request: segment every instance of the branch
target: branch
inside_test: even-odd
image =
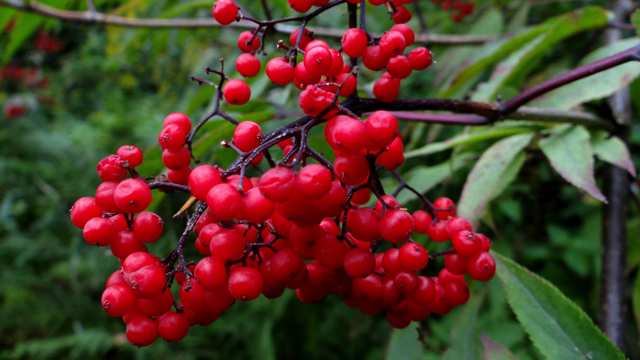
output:
[[[212,18],[192,19],[145,19],[131,18],[88,11],[71,11],[58,9],[33,1],[25,3],[15,0],[0,0],[0,7],[9,7],[25,12],[34,13],[64,21],[83,24],[104,24],[128,27],[173,28],[217,27],[222,26]],[[461,45],[480,44],[497,39],[496,36],[452,35],[423,34],[416,37],[416,43],[424,43],[448,45]],[[307,28],[316,35],[340,38],[344,35],[344,30],[320,28]],[[280,33],[291,34],[298,26],[280,24],[272,21],[274,29]],[[256,23],[249,20],[241,20],[224,26],[243,28],[255,28]],[[288,19],[287,21],[293,21],[302,17]]]

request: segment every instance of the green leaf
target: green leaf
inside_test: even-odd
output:
[[[543,152],[549,160],[554,169],[565,179],[572,184],[586,192],[597,199],[606,203],[605,197],[596,186],[593,169],[593,153],[589,139],[589,132],[581,126],[560,126],[555,128],[550,136],[544,139],[540,140],[540,146]]]
[[[566,38],[577,33],[606,26],[607,22],[606,10],[599,7],[584,7],[567,14],[549,19],[542,24],[532,28],[514,37],[505,43],[497,50],[478,60],[456,75],[449,87],[441,93],[441,97],[449,97],[454,93],[470,79],[483,71],[492,64],[504,58],[539,36],[545,34],[545,39],[538,44],[529,53],[522,57],[520,62],[510,72],[505,82],[520,80],[536,66],[541,56],[549,47]]]
[[[474,360],[482,358],[482,347],[480,339],[480,335],[477,330],[476,325],[478,318],[478,312],[487,291],[483,291],[482,293],[472,296],[463,308],[456,320],[451,330],[450,340],[451,346],[443,355],[442,360]]]
[[[484,360],[519,360],[517,356],[510,352],[506,347],[501,344],[490,339],[487,335],[483,333],[482,336],[482,341],[484,352]]]
[[[13,55],[36,30],[37,30],[44,19],[41,15],[26,13],[22,13],[17,19],[11,34],[9,42],[4,52],[2,59],[2,63],[5,63],[10,60]]]
[[[422,194],[428,191],[451,176],[456,171],[471,161],[475,157],[471,154],[467,153],[455,157],[445,162],[431,167],[423,166],[416,167],[404,175],[405,181],[417,191]],[[402,205],[417,198],[417,195],[405,189],[398,195],[397,199]]]
[[[10,22],[12,20],[14,16],[17,12],[17,10],[9,8],[4,8],[2,12],[0,12],[0,29],[4,29]],[[2,30],[1,32],[0,30],[0,35],[1,35],[4,30]]]
[[[521,165],[523,160],[518,158],[519,153],[530,143],[533,137],[533,133],[526,133],[512,136],[496,143],[489,148],[480,158],[470,173],[464,186],[458,206],[458,212],[459,216],[466,217],[472,224],[476,221],[484,208],[496,195],[505,185],[501,179],[509,169],[510,174],[513,174],[515,168],[519,169]],[[516,160],[519,165],[510,166]]]
[[[627,86],[640,75],[640,69],[635,62],[631,62],[617,66],[611,69],[597,73],[586,78],[573,82],[553,91],[547,93],[531,102],[531,106],[568,110],[580,104],[594,100],[604,98],[612,94],[621,88]],[[636,45],[640,44],[640,39],[636,38],[625,39],[601,48],[588,55],[581,63],[581,65],[587,64],[630,48]]]
[[[495,127],[491,127],[483,130],[469,133],[463,133],[442,142],[432,143],[418,149],[405,153],[405,158],[409,158],[417,156],[422,156],[431,154],[450,149],[457,146],[470,144],[494,138],[500,138],[522,133],[532,132],[530,129],[523,127],[511,127],[507,128]]]
[[[640,9],[638,9],[632,14],[630,19],[632,24],[636,27],[636,32],[639,33],[640,33]]]
[[[630,156],[629,150],[624,142],[619,138],[615,136],[609,137],[608,133],[602,131],[595,133],[592,137],[591,142],[594,154],[603,161],[616,165],[627,170],[635,179],[636,175],[636,170]]]
[[[578,359],[609,359],[626,359],[621,351],[611,343],[593,323],[588,316],[553,285],[546,280],[492,250],[496,263],[497,274],[500,279],[507,294],[507,298],[511,307],[538,350],[549,359],[561,359],[565,360]]]
[[[420,360],[423,355],[423,349],[422,344],[418,339],[418,334],[415,327],[410,324],[406,329],[394,329],[388,346],[386,358],[388,360]]]

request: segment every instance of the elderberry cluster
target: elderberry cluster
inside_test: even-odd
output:
[[[294,66],[290,58],[276,58],[267,63],[267,75],[275,84],[286,85],[292,81],[300,89],[299,106],[308,115],[265,135],[256,122],[239,122],[230,141],[222,144],[239,155],[226,170],[212,165],[191,166],[193,137],[204,122],[216,115],[238,123],[218,108],[221,95],[229,104],[240,105],[249,101],[250,88],[243,80],[227,79],[223,71],[206,70],[222,77],[217,88],[217,108],[194,128],[185,113],[168,114],[158,138],[167,175],[145,178],[134,169],[143,162],[143,154],[136,146],[125,146],[98,163],[97,172],[102,181],[94,196],[79,199],[71,210],[71,221],[83,231],[84,240],[95,246],[108,246],[122,266],[108,278],[101,305],[110,316],[121,317],[127,325],[126,336],[133,345],[148,346],[158,338],[177,342],[186,336],[190,326],[210,324],[237,301],[248,302],[262,295],[270,299],[280,297],[286,289],[294,289],[300,302],[314,303],[330,295],[337,295],[349,306],[371,315],[384,311],[389,324],[401,329],[434,313],[445,314],[468,300],[469,291],[464,274],[477,281],[489,281],[495,273],[495,262],[488,252],[492,244],[486,236],[473,232],[470,222],[456,215],[455,205],[449,198],[439,198],[433,204],[419,194],[427,209],[410,213],[391,195],[385,195],[378,173],[388,170],[401,179],[395,171],[404,161],[402,139],[397,118],[390,112],[378,110],[363,119],[349,108],[347,100],[341,105],[338,97],[356,97],[357,71],[343,62],[342,54],[323,41],[315,40],[303,26],[291,34],[289,51],[304,54],[304,61]],[[431,53],[423,47],[412,50],[406,58],[403,51],[414,42],[414,32],[402,23],[375,40],[364,29],[350,28],[342,39],[342,50],[353,59],[361,57],[366,67],[380,70],[386,66],[387,72],[375,83],[374,94],[382,102],[397,98],[399,82],[414,70],[423,70],[432,63]],[[181,212],[197,204],[175,249],[164,259],[148,253],[145,243],[156,242],[163,232],[163,219],[147,210],[154,190],[186,192],[192,196]],[[255,75],[261,68],[254,54],[260,46],[259,30],[241,33],[238,45],[245,52],[235,64],[242,76]],[[324,135],[336,158],[332,163],[310,147],[307,138],[310,129],[325,122]],[[218,0],[212,12],[219,22],[227,25],[241,16],[233,0]],[[452,249],[430,255],[424,246],[410,239],[413,233],[427,234],[434,242],[452,241]],[[203,257],[194,263],[184,258],[183,249],[192,233],[198,236],[192,244]],[[435,276],[428,277],[427,264],[436,256],[444,256],[445,267]],[[306,11],[312,6],[329,6],[327,1],[288,1],[297,11]],[[247,170],[266,161],[270,168],[258,171],[256,177],[247,177]],[[402,4],[381,1],[399,13]],[[405,188],[416,192],[403,181],[396,193]],[[174,282],[180,286],[175,295],[170,288]],[[375,206],[365,206],[374,195]]]

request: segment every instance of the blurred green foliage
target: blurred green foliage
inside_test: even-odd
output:
[[[14,30],[0,33],[0,46],[11,59],[8,64],[35,70],[48,81],[48,86],[27,86],[20,80],[0,80],[0,104],[24,104],[28,113],[16,119],[0,115],[0,235],[0,359],[382,359],[419,358],[440,359],[453,342],[472,317],[479,341],[480,331],[522,359],[543,359],[515,318],[499,281],[472,284],[473,308],[462,307],[445,316],[433,315],[418,330],[424,345],[417,342],[416,324],[394,334],[382,315],[371,317],[349,308],[335,296],[313,305],[301,304],[290,290],[273,302],[263,298],[234,306],[209,327],[193,327],[186,339],[173,345],[160,341],[138,350],[126,342],[122,320],[111,318],[100,309],[100,297],[107,277],[120,266],[103,248],[92,248],[83,241],[81,232],[69,222],[68,211],[77,198],[93,195],[100,181],[94,170],[97,162],[127,143],[146,149],[147,161],[141,171],[146,176],[156,175],[161,167],[156,139],[165,115],[171,112],[185,112],[195,121],[211,108],[214,89],[189,81],[189,75],[203,76],[205,66],[217,67],[222,56],[231,77],[237,77],[232,63],[239,54],[236,44],[239,29],[223,28],[193,29],[129,29],[106,26],[82,26],[0,9],[0,28],[15,19]],[[549,280],[597,322],[600,266],[600,203],[569,184],[555,172],[535,143],[529,147],[519,175],[488,205],[480,227],[494,242],[494,249]],[[520,34],[554,16],[564,14],[584,5],[580,2],[540,2],[497,0],[478,0],[474,14],[461,23],[455,23],[435,3],[419,2],[431,32],[446,34]],[[423,189],[431,200],[446,195],[457,201],[477,157],[499,139],[489,138],[460,144],[429,155],[408,158],[400,170],[415,187]],[[400,96],[427,97],[445,93],[457,99],[474,93],[479,83],[491,80],[491,66],[477,72],[454,91],[448,87],[453,75],[472,61],[497,51],[496,43],[482,46],[432,47],[437,64],[403,81]],[[602,42],[602,29],[588,29],[538,51],[526,70],[495,90],[506,97],[573,67]],[[224,109],[240,119],[259,119],[266,133],[295,118],[273,119],[279,107],[295,112],[298,91],[290,86],[282,88],[272,85],[263,72],[248,83],[252,86],[252,100],[247,106]],[[211,2],[166,0],[95,1],[101,11],[144,18],[171,17],[210,17]],[[231,127],[218,118],[203,129],[196,151],[203,162],[228,166],[236,155],[218,144],[222,138],[230,139]],[[151,245],[149,250],[163,257],[173,248],[185,220],[170,217],[187,200],[183,194],[163,195],[156,210],[165,220],[165,231],[160,241]],[[407,152],[475,130],[411,123],[402,126]],[[640,260],[640,211],[629,206],[629,275],[635,281]],[[315,19],[312,27],[346,28],[346,12],[340,7]],[[368,29],[379,34],[393,25],[383,8],[370,8]],[[65,44],[61,51],[46,53],[33,47],[39,31],[44,31]],[[636,319],[628,316],[629,357],[640,358]],[[269,1],[274,18],[292,14],[284,0]],[[583,107],[606,117],[608,111],[601,99],[593,99]],[[370,90],[377,74],[365,69],[361,74],[360,88]],[[314,148],[332,154],[318,130],[309,140]],[[270,57],[277,56],[275,41],[288,35],[270,33],[266,48]],[[630,148],[631,154],[640,154],[640,130],[634,125]],[[43,2],[60,8],[83,9],[84,2],[52,1]],[[259,1],[241,1],[247,12],[262,18]],[[419,235],[415,239],[427,245],[430,252],[447,249]],[[408,209],[419,208],[415,197],[405,196]],[[442,267],[441,258],[428,266],[433,273]],[[199,258],[192,246],[185,250],[191,259]],[[634,91],[634,103],[640,107],[640,91]],[[606,5],[604,1],[589,1],[589,5]],[[416,17],[408,25],[419,30]],[[596,179],[603,165],[596,161]],[[547,129],[535,124],[534,131]],[[385,178],[391,189],[395,183]]]

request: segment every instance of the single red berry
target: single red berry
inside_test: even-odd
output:
[[[382,294],[382,282],[380,276],[372,273],[365,277],[358,277],[353,279],[352,288],[354,297],[362,301],[373,302],[378,301]]]
[[[419,289],[420,283],[418,276],[412,271],[403,270],[397,273],[394,277],[394,285],[399,292],[404,295],[410,295],[414,293]]]
[[[164,271],[160,265],[148,265],[132,273],[125,276],[125,281],[136,297],[144,299],[152,298],[160,294],[165,287],[166,279]]]
[[[355,185],[363,182],[369,177],[369,164],[365,156],[358,154],[342,154],[344,155],[337,156],[334,162],[334,172],[338,180],[347,185]]]
[[[130,289],[123,283],[107,287],[103,293],[101,301],[103,309],[111,316],[116,317],[121,317],[128,313],[134,306],[136,299]]]
[[[376,262],[373,253],[367,249],[358,248],[354,248],[347,251],[344,258],[344,268],[348,275],[354,278],[362,278],[368,276],[374,271]]]
[[[331,184],[331,187],[327,194],[325,194],[322,198],[314,200],[314,207],[317,211],[319,213],[326,217],[333,217],[338,216],[342,212],[346,205],[347,197],[346,191],[338,180],[334,180]]]
[[[390,75],[391,75],[395,78],[400,79],[404,79],[410,76],[412,72],[411,64],[408,58],[403,55],[398,55],[398,56],[391,58],[387,64],[387,69]]]
[[[250,53],[256,50],[260,47],[260,41],[259,36],[252,36],[254,35],[252,31],[245,31],[240,34],[238,39],[237,44],[240,50],[244,53]]]
[[[382,238],[392,243],[399,243],[408,240],[414,230],[414,225],[412,216],[406,211],[398,209],[399,210],[391,210],[386,212],[384,216],[381,217],[379,225],[379,230]]]
[[[260,177],[259,186],[261,193],[267,198],[277,203],[281,203],[287,200],[294,192],[296,188],[296,177],[292,170],[283,166],[278,166],[271,169],[266,172]]]
[[[178,170],[168,169],[167,173],[167,177],[169,181],[175,184],[183,185],[187,185],[189,177],[193,169],[189,166],[188,167]]]
[[[411,51],[408,56],[411,66],[415,70],[420,71],[425,69],[430,66],[433,62],[433,57],[430,51],[423,47],[419,47]]]
[[[124,260],[122,266],[122,271],[123,275],[127,275],[132,273],[148,265],[160,265],[159,259],[153,255],[146,252],[134,252],[127,256]]]
[[[378,229],[379,219],[377,213],[372,208],[364,207],[349,213],[347,220],[347,226],[352,235],[358,240],[368,242],[376,240],[381,236]]]
[[[188,185],[191,191],[191,194],[201,201],[206,201],[207,193],[215,186],[222,183],[222,180],[218,169],[210,165],[202,165],[195,168],[191,173],[189,177]]]
[[[223,261],[231,260],[235,260],[241,257],[244,251],[246,242],[243,237],[234,230],[222,230],[214,235],[211,239],[209,247],[210,247],[211,256],[215,257]]]
[[[418,271],[424,269],[428,263],[429,257],[427,250],[421,244],[408,242],[403,245],[400,250],[400,259],[404,267],[410,270],[414,271]]]
[[[454,217],[456,214],[456,208],[454,202],[450,199],[446,197],[442,197],[435,200],[433,204],[435,208],[441,210],[445,211],[435,211],[439,219],[444,220],[448,219],[450,217]]]
[[[182,340],[187,335],[189,328],[189,321],[185,315],[170,311],[158,318],[158,336],[162,337],[165,341],[172,342],[176,342]]]
[[[207,306],[207,301],[206,297],[208,292],[200,286],[200,284],[194,279],[192,278],[188,281],[183,282],[180,288],[179,295],[182,303],[184,307],[189,309],[193,311],[198,311],[205,310]]]
[[[373,92],[377,99],[383,102],[390,102],[394,100],[398,97],[399,93],[399,89],[395,82],[391,80],[387,79],[379,79],[374,83]]]
[[[403,34],[403,35],[405,39],[405,43],[407,47],[412,45],[414,43],[415,39],[415,34],[413,30],[408,26],[404,24],[397,24],[393,26],[392,26],[390,30],[391,31],[397,31]]]
[[[312,164],[305,166],[301,169],[296,178],[296,188],[304,195],[313,198],[320,198],[326,194],[331,188],[332,174],[330,170],[323,166],[318,164]]]
[[[264,283],[263,279],[259,271],[251,267],[242,267],[232,272],[229,277],[229,282],[228,286],[230,295],[237,300],[244,301],[248,301],[256,299],[261,293],[263,289]]]
[[[451,240],[458,232],[463,230],[472,231],[472,227],[470,223],[464,218],[455,216],[447,220],[445,229],[448,236]]]
[[[144,211],[137,215],[134,220],[134,234],[139,240],[143,242],[150,243],[157,241],[161,235],[163,231],[164,222],[160,216],[152,212]]]
[[[246,192],[246,193],[242,200],[242,210],[241,208],[242,215],[247,221],[258,224],[262,223],[271,218],[275,208],[275,204],[261,193],[259,188],[253,188]]]
[[[158,137],[159,144],[166,149],[177,150],[183,146],[185,142],[186,138],[186,134],[180,126],[173,124],[167,126],[163,128]]]
[[[245,53],[245,54],[240,55],[236,61],[236,70],[244,77],[252,77],[257,76],[261,69],[261,64],[258,58],[254,55]]]
[[[172,292],[169,288],[165,287],[159,294],[151,298],[147,299],[138,299],[138,305],[143,314],[156,317],[162,315],[166,313],[170,310],[174,300]]]
[[[70,211],[70,215],[72,223],[78,228],[83,229],[86,223],[91,219],[102,215],[103,211],[98,205],[95,198],[89,197],[84,197],[77,200],[72,207]]]
[[[86,242],[92,245],[99,246],[110,246],[116,238],[118,233],[118,231],[112,220],[108,218],[96,217],[89,220],[85,225],[83,229],[83,236]]]
[[[342,87],[340,88],[339,97],[347,97],[351,95],[357,88],[357,80],[356,76],[355,76],[350,73],[341,73],[337,78],[335,83],[342,84]]]
[[[381,49],[379,45],[377,45],[368,47],[365,53],[362,57],[363,63],[365,67],[373,71],[383,70],[390,58],[390,57],[384,54]]]
[[[470,257],[481,251],[482,247],[482,241],[473,233],[467,230],[461,230],[454,235],[451,239],[454,247],[459,254],[465,257]]]
[[[339,115],[332,118],[330,121],[336,121],[336,125],[333,126],[331,131],[329,143],[334,149],[338,150],[342,154],[358,154],[366,144],[368,139],[365,122],[343,115]]]
[[[210,190],[205,201],[214,215],[221,220],[226,221],[235,218],[240,212],[242,205],[242,197],[236,188],[229,184],[222,183],[215,186]]]
[[[97,189],[96,188],[95,201],[97,204],[103,211],[113,213],[121,211],[115,202],[113,194],[115,189],[120,182],[114,181],[106,181],[99,185]]]
[[[223,88],[223,95],[225,100],[229,103],[235,105],[242,105],[248,102],[250,98],[251,94],[251,90],[248,84],[242,80],[238,79],[232,79],[225,84]]]
[[[213,291],[217,288],[225,284],[227,279],[227,270],[223,261],[214,257],[206,257],[199,261],[195,268],[194,273],[200,285],[207,291]]]
[[[434,223],[430,221],[427,226],[427,234],[430,238],[432,240],[436,242],[441,242],[448,241],[449,237],[446,231],[446,227],[447,221],[439,220]]]
[[[303,13],[309,10],[313,5],[314,0],[288,0],[288,3],[290,7],[294,10],[298,12]]]
[[[121,210],[126,213],[129,214],[139,213],[148,207],[152,199],[152,194],[148,184],[141,180],[137,179],[127,179],[120,183],[114,190],[114,198],[116,203]]]
[[[267,63],[266,68],[266,73],[269,79],[275,84],[283,86],[289,84],[293,80],[294,76],[294,68],[289,62],[282,58],[273,58]]]
[[[403,6],[398,6],[393,14],[392,18],[396,24],[402,24],[406,23],[410,21],[412,17],[412,13]]]
[[[143,160],[143,154],[141,150],[137,147],[132,145],[127,145],[120,147],[117,151],[116,155],[120,156],[122,160],[128,162],[129,168],[133,168],[141,164]]]
[[[358,28],[351,28],[345,32],[342,38],[342,47],[344,52],[349,56],[355,58],[363,56],[367,52],[368,40],[366,33],[362,30]]]
[[[216,21],[223,25],[227,25],[232,23],[236,18],[238,12],[238,8],[232,0],[218,0],[214,5],[212,11],[213,16]]]
[[[383,110],[373,112],[365,122],[367,134],[371,140],[382,147],[387,146],[392,142],[396,135],[398,128],[398,120],[390,113]]]
[[[304,49],[308,43],[312,41],[311,34],[309,30],[305,28],[301,37],[300,43],[299,46],[300,49]],[[291,46],[295,46],[297,40],[300,32],[300,31],[299,27],[291,33],[289,38]]]
[[[331,69],[332,65],[333,58],[332,54],[330,50],[320,46],[312,48],[305,54],[304,61],[305,67],[308,72],[312,75],[324,75]]]
[[[262,141],[262,132],[259,125],[253,122],[249,121],[245,121],[238,124],[234,132],[233,139],[234,144],[242,151],[246,152],[250,151],[254,149],[260,145]]]
[[[492,256],[488,253],[484,251],[480,251],[475,255],[467,259],[466,266],[469,276],[475,280],[480,281],[487,281],[494,277],[495,271],[496,266],[495,261]]]
[[[171,113],[164,119],[163,128],[173,124],[181,127],[187,135],[190,131],[192,126],[190,120],[186,114],[180,113]]]
[[[394,275],[399,272],[405,270],[404,266],[400,259],[400,250],[396,248],[391,248],[386,251],[383,255],[381,265],[387,275]]]
[[[464,280],[456,279],[452,279],[446,282],[443,286],[444,290],[444,295],[446,299],[450,304],[455,305],[462,305],[468,301],[470,295],[468,287]]]
[[[157,336],[157,329],[155,321],[146,316],[136,316],[135,318],[131,319],[127,325],[126,334],[127,340],[134,345],[141,347],[151,345],[155,340]]]
[[[412,214],[414,221],[416,233],[417,232],[421,234],[428,234],[428,229],[433,220],[430,214],[423,210],[418,210]]]
[[[298,272],[305,266],[298,252],[291,248],[287,248],[277,252],[270,260],[272,274],[281,281],[288,281],[297,276]]]
[[[406,43],[403,34],[397,31],[389,31],[384,34],[381,38],[379,43],[381,52],[390,59],[396,56],[401,55],[404,51],[406,47]]]
[[[387,211],[401,207],[400,206],[400,204],[394,196],[390,195],[384,195],[383,194],[382,199],[388,207],[386,210]],[[378,216],[382,216],[383,212],[383,205],[379,198],[376,202],[375,209]]]
[[[97,166],[97,170],[98,174],[102,181],[116,181],[124,179],[127,175],[127,169],[125,166],[126,164],[119,155],[109,155],[108,157],[100,161]]]
[[[314,247],[314,254],[319,264],[330,269],[337,269],[343,266],[344,262],[344,257],[347,251],[346,247],[334,236],[325,236],[320,238]]]
[[[420,305],[425,305],[430,303],[435,299],[436,291],[436,285],[429,277],[423,276],[418,276],[419,285],[417,290],[413,293],[409,295],[409,299],[413,302]]]
[[[186,147],[181,147],[176,150],[165,149],[162,154],[162,160],[164,165],[168,168],[174,170],[181,170],[190,166],[191,160],[191,154]]]
[[[445,267],[449,272],[453,274],[458,275],[464,274],[467,270],[466,269],[466,264],[467,258],[457,253],[452,253],[454,254],[449,254],[444,256]]]
[[[481,239],[482,245],[482,251],[488,252],[491,248],[492,244],[488,237],[483,234],[479,233],[476,233],[476,236]]]

